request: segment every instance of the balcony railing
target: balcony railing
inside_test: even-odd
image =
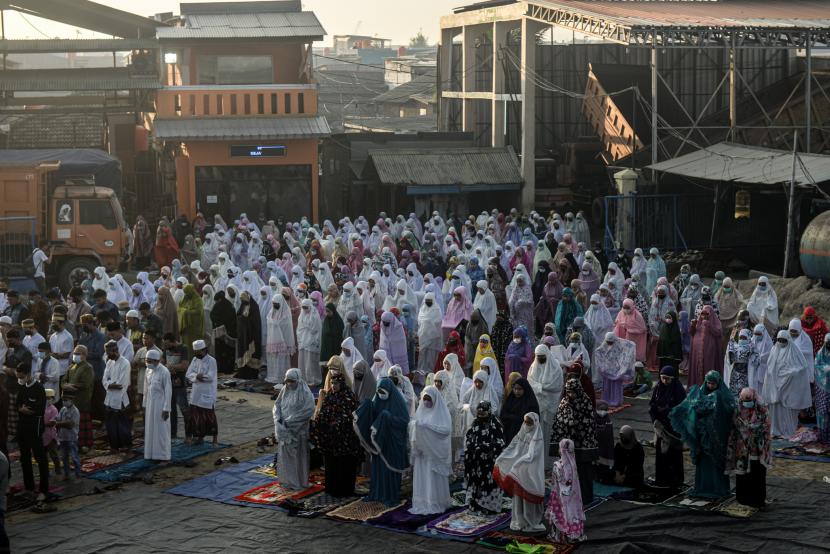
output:
[[[164,119],[204,117],[227,117],[301,115],[317,115],[317,85],[208,85],[165,87],[157,92],[157,116]]]

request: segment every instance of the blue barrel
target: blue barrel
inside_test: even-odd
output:
[[[830,211],[825,211],[812,220],[804,231],[800,243],[800,262],[805,275],[815,279],[819,279],[825,283],[830,283]]]

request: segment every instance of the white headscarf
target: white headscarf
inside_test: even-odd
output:
[[[492,330],[496,321],[497,309],[496,300],[492,291],[490,290],[486,280],[481,280],[476,283],[476,287],[484,291],[479,290],[476,295],[473,305],[474,309],[479,309],[489,329]]]
[[[490,377],[487,372],[483,370],[479,370],[474,375],[473,382],[473,386],[463,393],[461,401],[464,408],[466,418],[465,423],[465,429],[469,429],[472,425],[476,416],[476,409],[479,403],[483,401],[490,402],[494,414],[499,413],[501,400],[496,392],[490,387],[489,382]],[[478,389],[475,385],[475,381],[479,381],[483,383],[482,389]]]
[[[286,385],[280,390],[272,410],[276,438],[280,443],[297,447],[300,435],[307,431],[307,424],[314,412],[315,404],[313,395],[306,382],[302,379],[299,368],[291,368],[286,372],[285,381],[292,380],[297,382],[296,388],[291,389]]]
[[[408,378],[404,376],[402,368],[398,365],[392,365],[388,371],[388,377],[393,378],[397,378],[397,382],[396,386],[403,396],[407,403],[409,410],[410,418],[416,413],[417,401],[412,384]]]
[[[534,421],[531,428],[524,422],[519,431],[508,446],[498,457],[495,464],[494,472],[497,476],[497,481],[511,480],[516,483],[526,492],[543,499],[545,488],[545,476],[544,465],[547,447],[544,443],[542,430],[538,414],[531,412],[524,415]]]
[[[258,299],[260,290],[264,285],[256,271],[248,270],[243,273],[242,278],[242,284],[241,291],[246,291],[254,298]]]
[[[364,361],[364,359],[360,352],[355,345],[353,337],[348,337],[341,342],[341,352],[339,355],[344,364],[345,369],[348,374],[350,381],[354,381],[353,374],[353,370],[354,364],[360,361]],[[342,352],[342,349],[346,349],[350,351],[349,356]]]
[[[461,366],[457,354],[451,353],[444,357],[444,363],[449,363],[450,367],[450,384],[456,391],[460,400],[468,389],[464,387],[465,380],[472,384],[472,381],[467,378]]]
[[[752,319],[757,323],[764,323],[772,327],[777,327],[779,319],[777,296],[768,279],[766,276],[759,277],[755,288],[746,307],[749,312]],[[763,283],[765,286],[763,290],[760,286]]]
[[[489,376],[488,386],[496,393],[497,397],[501,399],[504,393],[504,386],[499,368],[496,360],[490,357],[486,357],[481,360],[480,364],[480,368],[486,370]]]
[[[114,277],[109,279],[105,290],[107,291],[107,300],[118,306],[122,302],[128,301],[119,281]]]
[[[93,279],[92,283],[93,291],[98,290],[103,290],[108,292],[109,277],[107,275],[105,267],[100,266],[96,267],[93,273]]]
[[[342,293],[338,301],[337,312],[345,323],[348,313],[353,311],[359,316],[363,314],[363,308],[361,298],[356,292],[354,286],[351,282],[348,282],[343,285]]]
[[[387,297],[384,303],[384,310],[388,310],[394,307],[402,310],[405,305],[409,304],[414,309],[418,309],[419,303],[417,296],[404,279],[399,279],[396,284],[393,295]]]
[[[534,351],[534,360],[529,369],[527,379],[534,391],[541,410],[547,412],[555,414],[560,401],[564,384],[564,378],[560,363],[565,361],[564,350],[562,346],[555,346],[551,349],[544,344],[539,344]],[[546,361],[542,365],[538,360],[538,356],[546,356]]]
[[[602,298],[597,294],[593,294],[590,300],[591,304],[585,314],[584,321],[594,335],[595,340],[594,344],[597,345],[604,339],[606,333],[613,330],[615,325],[610,313]]]
[[[794,318],[789,322],[788,329],[788,333],[792,331],[798,331],[799,334],[797,338],[790,337],[790,342],[795,344],[805,357],[810,370],[811,384],[814,380],[814,370],[815,358],[813,354],[813,346],[811,338],[803,331],[800,319]]]
[[[613,332],[608,332],[601,343],[595,348],[593,362],[600,375],[612,380],[617,381],[633,374],[636,360],[636,344],[629,340],[617,337]],[[608,341],[613,341],[609,346]]]
[[[371,370],[376,380],[379,380],[389,374],[389,370],[392,366],[388,358],[386,351],[381,349],[376,351],[373,355]],[[374,360],[379,357],[382,361],[378,362]]]
[[[442,345],[442,325],[441,327],[442,314],[437,302],[433,293],[427,293],[422,304],[418,314],[418,343],[420,348],[435,346],[440,350]],[[432,301],[432,306],[427,305],[426,301]]]
[[[301,310],[298,319],[296,338],[297,336],[298,349],[314,352],[319,352],[321,345],[322,322],[316,309],[314,308],[313,303],[310,299],[304,299],[301,303]]]
[[[236,285],[232,284],[228,284],[225,290],[226,294],[226,298],[231,302],[234,308],[234,311],[238,311],[241,304],[241,300],[240,293]],[[234,291],[235,295],[232,299],[228,292],[231,289]]]
[[[296,350],[293,328],[293,322],[289,302],[280,294],[274,294],[271,300],[272,305],[267,318],[267,333],[266,352],[271,353],[286,354],[294,354]],[[279,308],[275,308],[273,304],[279,304]]]
[[[809,376],[812,372],[806,359],[787,331],[781,329],[777,336],[777,340],[786,339],[787,343],[783,346],[776,341],[769,355],[766,374],[763,386],[762,397],[770,404],[781,404],[786,408],[793,410],[806,409],[812,405]]]
[[[435,386],[426,386],[421,394],[421,401],[409,426],[411,456],[413,461],[418,457],[426,458],[430,471],[447,478],[452,473],[451,462],[452,457],[451,440],[451,434],[453,427],[450,412],[441,392]],[[432,407],[427,407],[422,400],[427,395],[432,399]],[[419,495],[417,489],[413,496],[430,497],[428,492]],[[429,487],[429,483],[420,483],[424,487]],[[417,488],[419,483],[412,483]]]

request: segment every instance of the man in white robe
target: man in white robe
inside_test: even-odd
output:
[[[146,356],[146,371],[145,375],[143,400],[145,427],[144,458],[149,460],[166,461],[171,459],[171,432],[170,415],[172,391],[172,384],[169,370],[160,363],[161,355],[157,350],[149,350]]]
[[[217,397],[217,381],[218,371],[216,359],[209,355],[207,345],[204,340],[197,340],[192,343],[194,355],[186,374],[186,380],[192,384],[188,417],[188,421],[190,425],[190,433],[197,444],[201,444],[206,435],[212,435],[214,447],[218,444],[218,425],[215,413],[215,404]]]

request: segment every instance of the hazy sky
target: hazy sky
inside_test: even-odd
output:
[[[331,46],[331,36],[337,34],[362,34],[392,39],[394,44],[404,44],[420,30],[428,37],[431,43],[437,42],[439,35],[439,19],[441,15],[450,14],[454,7],[474,2],[472,0],[303,0],[303,9],[314,11],[328,34],[322,45]],[[40,31],[51,37],[74,38],[95,36],[92,32],[81,30],[80,35],[75,28],[28,16],[29,25],[17,12],[6,11],[6,33],[9,38],[44,38]],[[178,3],[164,0],[96,0],[102,4],[147,16],[162,12],[179,12]]]

